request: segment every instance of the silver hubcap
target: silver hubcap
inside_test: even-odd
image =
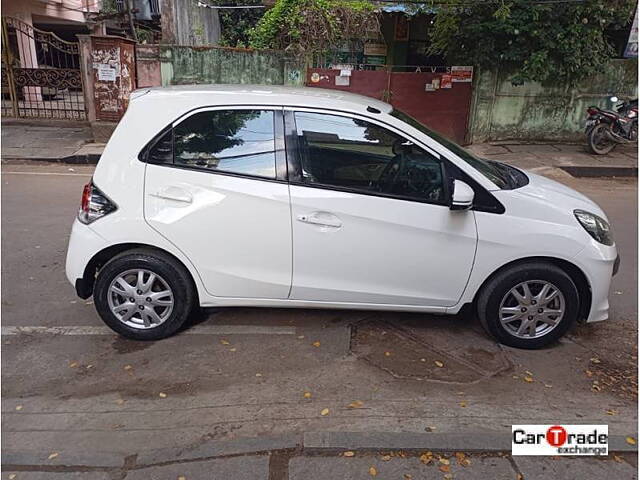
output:
[[[160,276],[148,270],[142,269],[132,269],[124,272],[112,281],[108,293],[108,301],[111,311],[121,322],[130,327],[138,329],[154,328],[166,321],[173,309],[174,302],[173,293],[164,279]]]
[[[512,335],[516,337],[528,339],[541,337],[547,334],[557,326],[561,321],[565,312],[565,300],[563,294],[556,286],[549,282],[541,280],[533,280],[520,283],[514,287],[504,296],[500,305],[500,320],[504,328]]]

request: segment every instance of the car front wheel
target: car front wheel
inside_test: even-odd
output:
[[[189,275],[182,265],[169,256],[152,250],[141,249],[125,252],[113,258],[101,269],[96,279],[94,294],[94,301],[98,312],[105,323],[112,329],[125,337],[137,340],[156,340],[168,337],[180,329],[190,314],[194,301],[194,289]]]
[[[534,349],[543,347],[557,340],[565,334],[578,317],[579,311],[579,294],[575,284],[569,275],[556,265],[540,262],[534,262],[510,267],[497,274],[485,285],[478,299],[477,307],[480,320],[484,328],[494,337],[503,344],[519,348]]]

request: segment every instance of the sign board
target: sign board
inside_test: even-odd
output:
[[[638,14],[637,9],[636,11],[625,50],[624,55],[625,58],[638,58]]]
[[[452,88],[452,75],[448,74],[444,74],[441,78],[440,84],[440,88],[444,89],[448,89]]]
[[[451,69],[452,82],[457,83],[465,83],[472,82],[473,74],[473,66],[452,66]]]
[[[387,46],[383,43],[365,43],[364,48],[364,55],[369,56],[386,56],[387,50]]]
[[[116,69],[107,64],[98,64],[97,68],[98,80],[103,81],[116,82]]]

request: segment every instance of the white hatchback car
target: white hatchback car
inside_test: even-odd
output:
[[[195,305],[370,309],[455,314],[466,306],[473,308],[486,330],[505,345],[535,349],[561,337],[575,320],[598,321],[608,318],[608,290],[619,261],[606,216],[596,204],[576,191],[550,180],[501,163],[480,159],[385,103],[357,95],[317,89],[257,86],[193,86],[143,89],[133,92],[128,110],[112,136],[84,193],[80,211],[72,229],[66,265],[67,275],[82,299],[93,295],[96,307],[106,324],[125,337],[143,340],[159,339],[173,334],[184,324]]]

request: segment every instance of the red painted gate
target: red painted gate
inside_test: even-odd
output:
[[[342,71],[333,69],[310,68],[307,72],[306,85],[312,87],[335,89],[364,95],[389,102],[395,107],[413,117],[430,128],[459,143],[464,144],[467,130],[472,91],[472,82],[449,82],[451,77],[446,72],[392,72],[385,70],[352,70],[348,80],[349,86],[336,85],[336,79]],[[449,83],[450,88],[439,88],[427,91],[427,84],[434,85],[434,80],[442,86]]]

